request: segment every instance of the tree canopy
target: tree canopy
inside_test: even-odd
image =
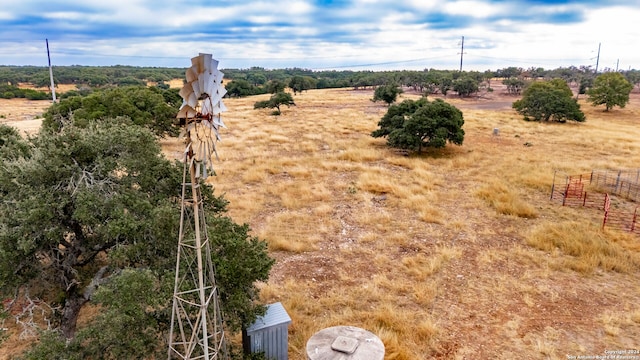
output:
[[[371,133],[373,137],[387,137],[387,144],[392,147],[420,151],[425,147],[443,148],[448,142],[462,146],[464,138],[464,131],[462,127],[464,123],[462,111],[440,99],[430,102],[425,98],[416,101],[412,100],[406,100],[399,104],[390,106],[387,112],[378,123],[380,128]]]
[[[42,129],[36,137],[22,141],[4,142],[0,147],[0,193],[4,194],[0,208],[0,289],[4,292],[16,287],[31,289],[30,293],[62,308],[56,322],[65,338],[72,339],[66,347],[62,338],[51,340],[58,345],[42,344],[56,351],[74,351],[76,355],[62,358],[84,358],[97,356],[86,351],[104,351],[100,358],[136,358],[141,348],[133,345],[141,341],[148,347],[167,349],[161,335],[168,327],[171,296],[162,290],[167,282],[170,293],[174,275],[179,221],[182,166],[170,162],[161,155],[156,136],[147,129],[133,124],[125,118],[89,121],[82,126],[67,124],[56,132]],[[265,243],[248,235],[248,226],[236,224],[225,215],[227,201],[213,195],[211,188],[203,183],[201,187],[209,221],[208,228],[214,251],[223,311],[229,329],[237,330],[241,325],[249,325],[265,308],[256,303],[258,292],[254,281],[266,281],[273,261],[267,255]],[[133,277],[127,269],[137,274],[142,268],[150,272],[128,290],[117,290],[118,301],[98,296],[108,317],[100,317],[87,327],[80,329],[75,339],[77,316],[82,306],[92,299],[95,287],[107,292],[129,280],[116,280],[121,276]],[[9,148],[26,150],[26,155],[4,151]],[[95,347],[75,346],[79,343],[95,342]],[[122,328],[135,329],[145,327],[142,331],[122,332]],[[106,343],[116,346],[99,348]]]
[[[511,94],[519,95],[524,87],[525,87],[526,83],[523,79],[514,77],[508,77],[510,78],[503,79],[502,84],[506,85],[508,93]]]
[[[585,114],[581,111],[577,100],[573,98],[573,94],[565,81],[561,79],[554,79],[550,81],[536,81],[526,88],[521,99],[514,102],[512,106],[517,112],[524,116],[524,120],[565,122],[569,120],[580,122],[585,121]]]
[[[629,96],[633,86],[623,75],[617,72],[607,72],[596,77],[592,85],[587,92],[589,102],[594,106],[601,105],[605,105],[605,111],[610,111],[614,106],[618,106],[624,108],[629,101]]]
[[[269,100],[258,101],[254,105],[254,109],[260,109],[264,108],[275,109],[272,113],[272,115],[280,115],[281,111],[280,106],[285,105],[288,107],[296,105],[290,93],[280,91],[282,92],[277,92],[271,96]]]
[[[478,84],[478,80],[470,76],[464,76],[453,81],[453,90],[457,92],[460,97],[468,97],[474,93],[478,92],[479,88]]]
[[[85,127],[65,126],[59,134],[43,130],[32,141],[33,149],[29,157],[6,162],[2,169],[0,188],[5,194],[5,199],[0,206],[0,259],[0,282],[4,285],[23,285],[39,279],[51,291],[59,292],[63,299],[62,329],[66,336],[73,336],[78,309],[88,300],[84,295],[85,287],[97,272],[96,265],[99,254],[117,249],[127,264],[146,266],[169,260],[167,255],[174,252],[169,245],[167,230],[175,227],[174,204],[181,175],[168,161],[159,156],[160,149],[153,134],[139,126],[128,126],[122,121],[114,120],[99,124],[92,123]]]
[[[402,89],[396,84],[391,83],[384,85],[380,86],[375,89],[374,94],[372,101],[376,102],[377,101],[382,101],[389,105],[390,105],[396,101],[398,96],[402,93]]]
[[[0,83],[0,98],[10,99],[15,98],[25,98],[31,100],[45,100],[50,98],[49,94],[44,92],[31,89],[26,89],[18,88],[17,86],[5,83],[4,84]]]
[[[315,87],[316,81],[314,78],[307,76],[303,76],[297,75],[292,77],[289,81],[288,86],[294,91],[294,95]]]
[[[61,99],[59,103],[53,104],[44,114],[43,128],[56,130],[60,129],[65,121],[71,121],[75,124],[81,126],[91,120],[107,118],[129,117],[133,124],[147,127],[160,136],[177,134],[179,130],[175,122],[175,117],[181,103],[175,95],[175,90],[163,90],[156,87],[136,86],[127,86],[96,91],[90,93],[86,96],[74,96]]]
[[[15,128],[8,126],[4,124],[0,124],[0,159],[13,160],[17,158],[29,156],[30,151],[30,147]]]

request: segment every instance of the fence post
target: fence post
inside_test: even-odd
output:
[[[631,226],[630,232],[634,232],[635,228],[636,221],[637,217],[637,213],[638,207],[636,207],[634,211],[634,213]]]
[[[566,201],[570,185],[570,183],[568,183],[565,189],[565,191],[563,195],[563,201],[562,206],[565,206]]]
[[[610,206],[610,202],[609,195],[607,194],[605,194],[604,209],[604,213],[602,229],[604,230],[608,217],[609,208]]]
[[[550,200],[553,200],[555,188],[555,184],[556,174],[557,170],[555,171],[554,172],[552,186],[550,198]]]
[[[587,192],[584,192],[583,201],[583,205],[581,206],[585,207],[586,203],[587,196]]]

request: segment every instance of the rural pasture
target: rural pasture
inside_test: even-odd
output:
[[[297,106],[283,109],[282,116],[272,117],[269,110],[253,110],[253,104],[269,95],[224,100],[229,111],[223,115],[228,128],[221,131],[220,161],[213,164],[218,176],[210,178],[217,194],[225,194],[233,220],[250,224],[254,235],[266,240],[276,261],[269,282],[261,285],[261,298],[265,303],[282,302],[293,321],[289,329],[289,359],[306,360],[305,343],[314,333],[328,326],[347,325],[362,327],[378,335],[386,345],[386,359],[566,359],[568,355],[604,355],[607,350],[638,349],[640,334],[640,237],[601,227],[601,214],[593,209],[563,207],[549,200],[554,169],[569,174],[583,174],[595,169],[638,169],[640,162],[640,95],[633,92],[629,106],[608,112],[580,101],[588,121],[566,124],[526,122],[509,105],[518,98],[506,96],[498,85],[495,91],[473,99],[446,98],[464,113],[465,144],[409,155],[387,147],[384,140],[370,137],[387,106],[371,102],[373,90],[332,89],[307,91],[294,97]],[[29,132],[37,130],[38,115],[49,105],[47,101],[0,100],[0,120]],[[183,152],[180,140],[162,140],[165,155],[176,158]],[[8,358],[12,347],[20,348],[26,342],[13,337],[1,344],[0,358]],[[398,99],[417,98],[417,94],[405,93]]]

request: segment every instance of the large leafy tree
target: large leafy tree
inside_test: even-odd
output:
[[[271,94],[275,94],[279,92],[284,92],[287,86],[285,82],[281,80],[277,79],[275,79],[268,82],[267,81],[266,88],[267,92]]]
[[[242,97],[255,95],[261,92],[257,88],[245,79],[235,79],[225,85],[225,87],[227,91],[226,97]]]
[[[282,92],[277,92],[270,97],[270,99],[256,102],[254,105],[254,109],[264,109],[262,108],[277,109],[272,112],[272,115],[280,115],[281,111],[280,107],[284,105],[288,107],[296,105],[291,94],[281,91]]]
[[[564,80],[558,78],[548,81],[541,81],[535,82],[526,88],[521,99],[514,102],[512,106],[517,112],[523,115],[525,120],[566,122],[568,120],[580,122],[585,121],[585,116],[567,84]]]
[[[175,117],[181,102],[167,102],[171,98],[175,98],[174,90],[163,90],[157,87],[135,86],[128,86],[95,91],[86,96],[75,96],[63,99],[58,103],[52,105],[44,115],[43,128],[59,130],[65,121],[72,121],[77,125],[83,125],[92,120],[125,116],[129,117],[134,124],[147,127],[158,135],[177,135],[179,130],[175,123]],[[173,96],[165,98],[164,92],[172,94]]]
[[[373,137],[387,137],[387,144],[392,147],[420,151],[425,147],[431,147],[440,148],[445,146],[447,142],[462,145],[464,138],[464,131],[462,127],[464,123],[462,111],[440,99],[430,102],[425,98],[416,101],[412,100],[406,100],[399,104],[390,106],[387,112],[378,124],[380,128],[371,133]]]
[[[290,78],[288,85],[293,91],[294,95],[315,87],[316,83],[315,79],[308,76],[303,76],[297,75]]]
[[[478,80],[468,75],[457,79],[453,83],[453,90],[457,92],[459,96],[464,97],[468,97],[477,92],[478,92],[479,88],[478,84]]]
[[[640,70],[637,70],[633,69],[635,70],[630,70],[625,73],[625,75],[628,81],[640,89]]]
[[[508,77],[510,78],[503,79],[502,84],[506,85],[508,93],[511,94],[516,94],[516,95],[520,94],[526,83],[522,78],[514,77]]]
[[[617,72],[610,72],[599,75],[594,81],[592,85],[587,92],[589,102],[594,106],[601,105],[605,105],[605,111],[610,111],[614,106],[618,106],[624,108],[629,101],[629,95],[634,86],[631,83],[625,79],[623,75]]]
[[[70,125],[64,126],[59,133],[43,130],[32,141],[33,150],[28,158],[6,159],[2,168],[0,189],[6,196],[0,207],[0,282],[5,290],[7,285],[22,286],[38,283],[38,287],[59,298],[63,309],[60,325],[65,336],[70,338],[74,334],[79,310],[89,300],[91,280],[99,280],[101,267],[110,265],[108,261],[101,263],[103,256],[117,249],[127,264],[149,266],[168,261],[173,250],[168,237],[173,236],[176,220],[174,202],[180,182],[180,174],[172,164],[160,156],[160,149],[153,134],[140,126],[129,126],[123,121],[114,119],[100,124],[94,122],[82,127]]]
[[[0,159],[6,159],[10,160],[26,156],[30,153],[30,147],[15,128],[0,123]]]
[[[395,102],[400,94],[402,93],[402,89],[396,84],[392,83],[380,86],[375,89],[374,94],[372,101],[376,102],[377,101],[382,101],[389,105]]]
[[[137,350],[163,346],[161,334],[167,327],[170,298],[163,284],[172,283],[177,246],[182,168],[162,157],[155,135],[149,130],[122,119],[108,119],[108,121],[91,121],[80,127],[67,122],[58,132],[41,130],[38,136],[28,140],[28,156],[3,156],[0,172],[0,193],[4,194],[0,208],[0,289],[5,291],[16,287],[31,288],[30,292],[58,305],[62,308],[58,323],[64,338],[73,339],[67,347],[56,344],[48,348],[76,352],[71,358],[97,357],[86,343],[105,344],[101,358],[137,358]],[[264,242],[248,236],[248,226],[235,224],[224,215],[226,201],[213,195],[210,187],[202,184],[208,215],[210,237],[213,245],[224,312],[231,329],[251,323],[265,308],[256,303],[258,291],[253,282],[267,280],[272,261],[268,256]],[[109,300],[109,296],[98,297],[109,317],[96,319],[94,324],[79,330],[78,339],[74,339],[78,314],[83,305],[90,301],[96,288],[108,289],[121,286],[114,294],[117,300]],[[119,269],[144,268],[152,274],[126,288],[116,279],[128,273]],[[142,329],[134,332],[122,332],[122,328]],[[141,341],[142,345],[132,346]]]
[[[173,288],[174,273],[169,271],[155,271],[145,268],[139,269],[127,268],[97,290],[92,300],[101,305],[104,310],[85,327],[79,329],[75,337],[65,345],[64,339],[46,333],[39,345],[26,353],[26,359],[33,360],[58,358],[73,359],[99,358],[104,359],[163,358],[166,354],[166,342],[162,340],[167,338]],[[253,322],[257,316],[263,314],[263,307],[256,305],[257,292],[254,281],[266,281],[273,261],[266,256],[266,242],[247,235],[248,226],[233,223],[227,216],[217,216],[209,220],[209,238],[212,243],[214,265],[216,269],[216,278],[220,293],[222,306],[228,331],[235,332]],[[240,347],[233,347],[233,355],[239,355]]]

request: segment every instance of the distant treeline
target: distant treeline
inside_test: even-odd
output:
[[[516,84],[518,88],[522,81],[541,78],[545,79],[562,78],[570,85],[588,87],[595,76],[594,70],[590,67],[571,67],[554,69],[509,67],[501,69],[481,72],[426,69],[421,71],[357,71],[345,70],[317,71],[299,68],[277,69],[267,69],[259,67],[244,69],[223,69],[229,96],[243,96],[267,93],[283,84],[290,87],[295,92],[318,88],[340,88],[351,87],[355,89],[370,88],[391,83],[429,93],[441,92],[445,94],[450,89],[455,91],[456,84],[463,88],[491,90],[491,79],[502,78],[505,85]],[[90,88],[101,88],[117,86],[142,85],[153,82],[163,89],[168,87],[167,80],[184,79],[186,68],[174,68],[115,66],[104,67],[88,66],[54,66],[53,71],[55,84],[75,84],[79,90]],[[47,67],[25,66],[0,66],[0,84],[15,87],[20,83],[30,83],[37,87],[49,87],[49,73]],[[640,70],[635,70],[621,71],[631,83],[640,88]],[[14,87],[9,92],[16,92]]]

